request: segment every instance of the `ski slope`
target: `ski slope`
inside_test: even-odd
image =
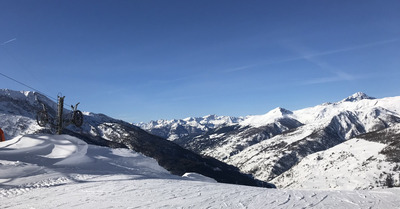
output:
[[[191,173],[181,177],[172,175],[158,165],[156,161],[133,151],[125,149],[113,149],[90,145],[74,137],[66,135],[57,136],[49,135],[28,135],[0,143],[0,194],[1,208],[312,208],[400,208],[400,189],[393,189],[356,191],[326,190],[289,190],[269,189],[217,183],[206,177]]]

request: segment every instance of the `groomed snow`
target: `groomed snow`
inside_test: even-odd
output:
[[[209,179],[193,173],[189,173],[184,177],[173,176],[157,164],[155,160],[126,149],[113,149],[89,145],[76,138],[65,135],[58,136],[48,135],[29,135],[0,143],[0,199],[2,208],[312,208],[399,208],[400,202],[400,189],[394,189],[359,191],[282,190],[213,183]]]

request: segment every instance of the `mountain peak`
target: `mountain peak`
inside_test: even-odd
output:
[[[278,119],[288,117],[293,114],[293,112],[289,110],[279,107],[276,108],[263,115],[259,115],[247,116],[247,118],[243,121],[240,124],[243,126],[252,125],[250,126],[258,127],[266,125],[272,123],[276,122]]]
[[[215,120],[218,116],[214,114],[209,114],[211,115],[207,115],[203,117],[204,119],[209,120]]]
[[[344,102],[350,102],[359,101],[365,99],[376,99],[373,97],[371,97],[366,94],[362,92],[358,92],[350,96],[343,100],[341,101]]]
[[[278,107],[274,109],[270,112],[277,113],[278,113],[282,115],[282,116],[290,114],[293,114],[293,112],[284,108]]]

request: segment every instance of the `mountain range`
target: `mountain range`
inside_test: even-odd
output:
[[[145,123],[133,124],[104,115],[87,112],[83,112],[84,122],[83,127],[66,126],[63,133],[79,138],[87,143],[115,148],[128,148],[157,160],[158,164],[173,174],[180,175],[190,172],[195,172],[214,179],[219,182],[268,187],[310,189],[368,189],[400,186],[400,97],[390,97],[378,99],[370,97],[363,93],[357,93],[340,101],[294,111],[278,107],[262,115],[238,117],[209,115],[204,117],[193,117],[177,120],[161,120]],[[51,134],[55,132],[54,126],[40,127],[36,120],[36,113],[45,106],[51,118],[55,118],[58,103],[37,92],[5,90],[0,90],[0,127],[4,130],[6,138],[10,139],[29,134]],[[72,111],[65,109],[63,113],[68,114]]]
[[[168,139],[186,148],[202,155],[212,157],[239,168],[242,172],[250,174],[261,180],[273,182],[279,188],[326,189],[369,189],[377,187],[391,187],[400,185],[400,166],[399,162],[400,138],[400,97],[392,97],[377,99],[369,96],[364,93],[358,92],[338,102],[321,104],[314,107],[293,111],[278,107],[263,115],[258,115],[242,117],[231,117],[211,115],[197,118],[188,118],[180,120],[160,120],[136,124],[149,132]]]

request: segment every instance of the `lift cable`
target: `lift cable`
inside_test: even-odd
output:
[[[55,101],[55,102],[59,102],[57,101],[59,100],[43,92],[38,90],[38,89],[32,87],[18,80],[6,75],[5,74],[0,72],[0,75],[9,79],[30,89],[43,95]],[[0,47],[4,48],[3,47],[3,46],[9,43],[17,40],[18,39],[14,38],[0,44]],[[21,64],[15,57],[11,55],[12,58],[19,64],[21,68],[25,68]],[[60,93],[61,94],[60,92],[58,96],[60,97]],[[69,106],[71,105],[64,103]]]
[[[22,85],[30,89],[35,91],[48,97],[49,98],[50,98],[55,101],[57,101],[57,99],[36,89],[37,88],[34,88],[26,84],[15,79],[0,72],[0,76],[1,75],[9,79]]]

